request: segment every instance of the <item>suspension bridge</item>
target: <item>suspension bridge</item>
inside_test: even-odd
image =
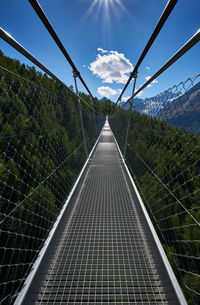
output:
[[[124,88],[116,104],[112,116],[103,117],[92,94],[37,1],[28,0],[71,66],[75,83],[75,91],[69,88],[28,51],[1,28],[0,33],[1,38],[29,59],[51,77],[48,80],[38,73],[39,84],[5,67],[0,67],[1,149],[1,182],[0,230],[1,234],[0,245],[0,301],[2,305],[11,304],[19,305],[32,304],[142,304],[172,305],[199,304],[200,300],[199,261],[200,256],[199,189],[200,132],[199,123],[200,75],[196,75],[155,97],[145,100],[142,104],[134,105],[134,97],[157,77],[200,41],[200,30],[188,40],[139,90],[135,89],[139,67],[174,7],[177,1],[169,1]],[[126,102],[121,103],[122,96],[133,78],[133,95]],[[81,81],[90,96],[90,103],[83,98],[78,90],[77,79]],[[49,84],[48,89],[43,86],[46,80]],[[20,64],[16,69],[21,70]]]

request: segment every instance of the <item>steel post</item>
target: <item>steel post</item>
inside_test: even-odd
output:
[[[80,100],[78,96],[78,104],[80,117],[81,125],[82,133],[84,144],[85,151],[86,157],[87,159],[88,155],[88,152],[86,140],[85,134],[83,121],[82,110]],[[73,73],[73,74],[75,85],[76,94],[78,95],[78,89],[77,82],[76,77],[77,79],[77,74],[74,70]]]
[[[125,140],[124,151],[124,159],[126,155],[127,146],[128,136],[130,126],[131,116],[133,104],[133,97],[130,101],[130,104],[128,114],[128,120],[126,134]],[[132,95],[134,95],[136,85],[137,73],[137,71],[134,76],[134,81]]]
[[[95,111],[94,106],[94,102],[92,98],[90,96],[90,100],[92,104],[93,112],[93,117],[95,126],[96,136],[98,136],[97,124],[96,119]]]

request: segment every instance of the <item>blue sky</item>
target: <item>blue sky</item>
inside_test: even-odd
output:
[[[106,96],[116,101],[119,94],[145,46],[167,3],[166,0],[50,0],[39,0],[41,5],[65,47],[94,96],[99,97]],[[27,0],[7,0],[0,3],[0,26],[10,34],[63,81],[69,86],[73,84],[73,80],[71,68]],[[136,87],[138,88],[145,82],[145,78],[153,75],[200,27],[200,0],[179,0],[174,9],[139,69],[139,73]],[[153,96],[186,79],[200,72],[200,43],[198,43],[162,75],[149,87],[144,90],[140,97],[143,98]],[[32,64],[11,47],[7,45],[4,41],[0,40],[0,49],[8,56],[18,59],[27,64]],[[132,91],[132,83],[124,94],[124,98],[130,96]],[[80,83],[79,89],[84,91]]]

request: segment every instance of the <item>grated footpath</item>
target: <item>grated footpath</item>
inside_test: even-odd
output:
[[[138,202],[135,198],[126,174],[111,130],[107,121],[101,135],[99,142],[93,155],[86,173],[73,202],[60,232],[59,237],[54,244],[49,263],[45,262],[48,270],[43,274],[42,284],[35,288],[36,299],[35,304],[39,305],[46,304],[50,305],[57,304],[99,304],[155,304],[160,305],[179,304],[150,232]]]

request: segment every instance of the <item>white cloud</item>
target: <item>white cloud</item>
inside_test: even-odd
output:
[[[143,91],[140,91],[137,95],[136,97],[138,97],[142,95],[143,93]],[[136,90],[137,92],[137,89]]]
[[[131,96],[126,96],[128,97],[124,97],[123,96],[122,101],[126,102]],[[141,91],[137,94],[136,98],[137,98],[143,94],[143,91]],[[137,92],[137,89],[136,90]]]
[[[151,82],[152,83],[147,86],[147,87],[151,87],[152,85],[151,84],[153,84],[154,82],[154,84],[159,82],[157,81],[159,80],[155,79]],[[149,81],[148,80],[152,77],[150,76],[148,76],[144,78],[146,79],[145,80]]]
[[[147,68],[145,69],[150,70],[150,67],[148,66],[145,67]]]
[[[110,51],[106,54],[102,55],[98,54],[96,60],[90,64],[89,68],[92,72],[92,73],[100,78],[101,78],[104,83],[112,83],[114,82],[123,84],[127,82],[128,78],[127,74],[131,72],[133,70],[133,66],[130,61],[126,58],[125,57],[123,53],[119,53],[116,51]]]
[[[108,51],[101,48],[98,48],[97,51],[104,53],[108,53]]]
[[[126,102],[131,96],[126,96],[128,97],[124,97],[123,96],[122,101]]]
[[[149,80],[151,77],[152,76],[148,76],[144,78],[147,80]],[[154,83],[158,83],[157,79],[155,79],[151,82]]]
[[[103,87],[99,87],[97,90],[97,91],[100,95],[104,97],[109,98],[112,96],[117,95],[115,94],[121,93],[122,90],[121,89],[117,89],[117,90],[111,88],[107,86],[102,86]]]

